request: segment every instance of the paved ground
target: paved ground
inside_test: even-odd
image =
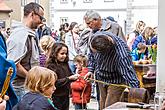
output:
[[[87,104],[87,110],[97,110],[98,106],[97,101],[93,98],[91,98],[90,103]],[[71,103],[70,104],[70,109],[68,110],[75,110],[74,107],[75,106]],[[71,102],[71,100],[69,101]]]

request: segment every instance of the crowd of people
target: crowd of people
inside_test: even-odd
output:
[[[103,19],[97,11],[93,10],[87,10],[83,19],[87,25],[85,26],[74,21],[70,23],[65,23],[60,26],[59,31],[51,30],[46,24],[46,20],[44,17],[44,8],[38,4],[32,2],[24,6],[24,12],[23,21],[14,24],[10,31],[6,32],[8,37],[1,31],[0,38],[0,55],[3,59],[4,63],[8,63],[7,67],[2,66],[0,73],[6,74],[8,68],[11,67],[15,70],[9,85],[9,88],[6,93],[6,96],[0,98],[0,110],[12,110],[28,110],[69,110],[70,98],[71,97],[76,110],[83,109],[87,109],[87,103],[90,103],[92,89],[92,85],[89,79],[94,78],[105,83],[96,83],[97,98],[99,106],[98,110],[101,110],[119,101],[122,94],[126,87],[139,88],[139,82],[134,68],[133,61],[152,60],[150,49],[153,45],[157,45],[157,27],[154,28],[150,27],[145,27],[146,25],[143,21],[139,21],[136,26],[136,29],[126,37],[123,32],[121,26],[115,21],[113,17],[109,16],[107,18]],[[2,90],[4,79],[5,81],[5,75],[0,75],[0,90]],[[110,86],[106,84],[114,84],[118,86]],[[124,87],[120,85],[126,85]]]

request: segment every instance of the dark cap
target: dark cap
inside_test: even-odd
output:
[[[116,21],[115,21],[114,17],[110,16],[108,16],[107,19],[111,20],[109,21],[118,22]]]

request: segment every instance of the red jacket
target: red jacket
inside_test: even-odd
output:
[[[82,103],[86,104],[84,103],[88,103],[90,102],[91,92],[91,86],[90,82],[88,82],[81,78],[80,78],[75,81],[71,83],[72,95],[72,102],[75,103],[82,104]],[[80,76],[85,76],[87,74],[88,70],[87,68],[83,68],[80,74]]]

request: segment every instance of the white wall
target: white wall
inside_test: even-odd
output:
[[[93,9],[97,10],[102,17],[103,18],[107,17],[108,16],[112,16],[114,17],[116,21],[118,21],[120,25],[124,28],[124,20],[126,20],[126,14],[127,0],[114,0],[114,2],[104,2],[104,0],[91,0],[94,2],[90,3],[83,3],[83,0],[68,0],[68,3],[64,4],[60,4],[60,0],[54,0],[54,2],[52,2],[53,10],[52,12],[51,10],[51,14],[54,14],[52,18],[52,21],[55,29],[58,30],[60,25],[60,17],[68,17],[68,22],[71,23],[73,21],[75,21],[82,25],[83,21],[83,17],[85,13],[88,9]],[[74,6],[72,1],[76,1],[76,3]]]
[[[114,9],[122,8],[126,8],[127,2],[127,0],[114,0],[114,2],[104,2],[104,0],[92,0],[92,3],[83,3],[83,0],[68,0],[68,3],[61,4],[60,1],[61,0],[54,0],[55,8],[56,9],[112,9],[116,8]],[[76,1],[75,7],[74,5],[73,7],[73,2],[71,1]]]
[[[158,5],[158,0],[134,0],[134,1],[133,5],[138,6],[149,5],[147,6],[154,5]]]
[[[139,20],[140,20],[144,21],[146,24],[146,26],[150,26],[153,27],[158,26],[158,9],[135,9],[133,10],[134,16],[132,18],[134,21],[134,28],[136,24]]]
[[[50,9],[52,9],[51,14],[53,14],[52,20],[52,24],[53,24],[55,29],[58,30],[60,25],[60,17],[68,17],[68,21],[69,23],[73,21],[75,21],[82,25],[83,21],[83,17],[85,13],[88,9],[94,9],[98,11],[102,17],[103,18],[109,16],[113,16],[118,23],[123,27],[123,30],[125,30],[124,23],[127,18],[127,0],[114,0],[114,2],[104,2],[104,0],[91,0],[94,2],[90,3],[83,3],[83,0],[68,0],[68,3],[62,4],[60,4],[60,0],[54,0],[54,2],[52,2],[52,7],[54,7]],[[135,28],[135,24],[136,24],[138,20],[143,20],[146,24],[148,26],[154,27],[158,25],[158,2],[157,0],[133,0],[132,4],[133,8],[132,10],[133,14],[132,19],[133,23],[131,24],[131,28]],[[76,4],[74,5],[73,6],[73,1],[76,1]]]
[[[165,34],[164,28],[165,26],[165,21],[164,23],[165,17],[164,15],[165,5],[164,6],[165,2],[164,0],[159,0],[159,19],[158,34],[159,34],[158,41],[158,55],[157,59],[158,57],[157,66],[157,74],[156,87],[156,91],[165,92],[165,79],[164,81],[165,75],[165,58],[164,60],[165,53],[164,49],[165,45],[164,40],[165,42],[165,36],[164,38]]]

